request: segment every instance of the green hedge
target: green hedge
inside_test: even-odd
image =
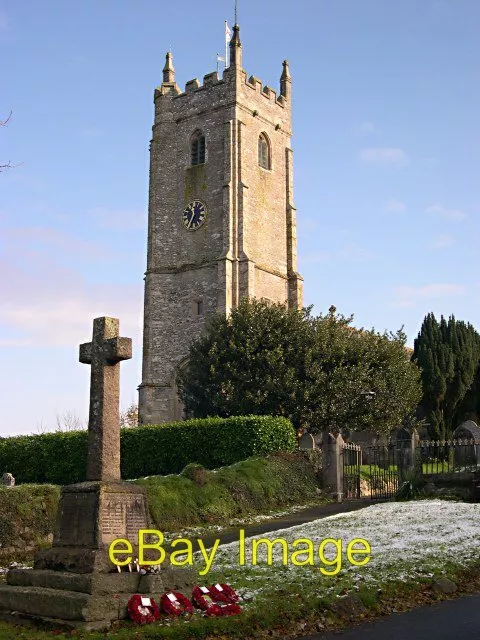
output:
[[[162,425],[148,425],[121,430],[121,467],[123,480],[150,475],[162,475],[180,472],[187,463],[196,462],[210,469],[231,464],[255,455],[263,455],[280,450],[293,450],[297,444],[292,423],[285,418],[265,416],[247,416],[242,417],[197,419]],[[86,480],[87,431],[53,433],[0,439],[0,475],[7,471],[13,474],[17,483],[38,483],[67,484]]]

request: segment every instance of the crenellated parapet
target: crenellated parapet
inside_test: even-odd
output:
[[[247,78],[247,74],[243,71],[244,80],[245,86],[255,91],[261,96],[283,108],[287,107],[287,101],[284,95],[282,95],[281,91],[277,94],[276,90],[267,85],[263,85],[263,83],[260,79],[253,75]]]
[[[232,64],[223,73],[221,78],[218,71],[212,72],[204,75],[202,84],[197,77],[186,82],[184,92],[180,89],[175,81],[175,75],[171,53],[168,53],[163,75],[163,83],[155,89],[154,101],[165,96],[171,98],[183,100],[192,95],[207,90],[213,90],[217,92],[215,99],[226,98],[233,92],[238,97],[243,91],[242,86],[246,91],[245,99],[249,100],[259,98],[261,108],[262,100],[266,100],[272,105],[276,105],[282,109],[289,108],[291,93],[291,78],[287,61],[283,61],[283,70],[280,80],[280,86],[278,91],[263,83],[259,78],[253,75],[248,76],[245,70]],[[242,46],[237,39],[236,50],[238,59],[238,48]]]

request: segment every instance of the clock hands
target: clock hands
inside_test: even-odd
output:
[[[188,230],[195,230],[199,228],[203,223],[205,219],[207,211],[206,210],[206,206],[202,202],[194,200],[185,207],[183,214],[183,221],[184,227]]]
[[[187,228],[190,229],[193,223],[194,218],[195,216],[195,212],[194,208],[192,204],[191,203],[188,207],[189,210],[191,214],[191,216],[188,222]]]

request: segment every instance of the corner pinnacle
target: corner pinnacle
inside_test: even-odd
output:
[[[163,69],[163,83],[175,83],[175,71],[173,66],[173,62],[172,53],[168,52],[166,55],[166,60],[165,65]]]

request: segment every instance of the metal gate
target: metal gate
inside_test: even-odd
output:
[[[394,444],[372,446],[368,448],[368,454],[370,474],[371,499],[380,500],[386,500],[394,498],[399,486],[398,477],[398,466],[397,462],[396,448]]]
[[[343,449],[343,494],[345,499],[356,499],[361,497],[360,482],[360,471],[362,459],[361,446],[351,443],[345,443]]]

